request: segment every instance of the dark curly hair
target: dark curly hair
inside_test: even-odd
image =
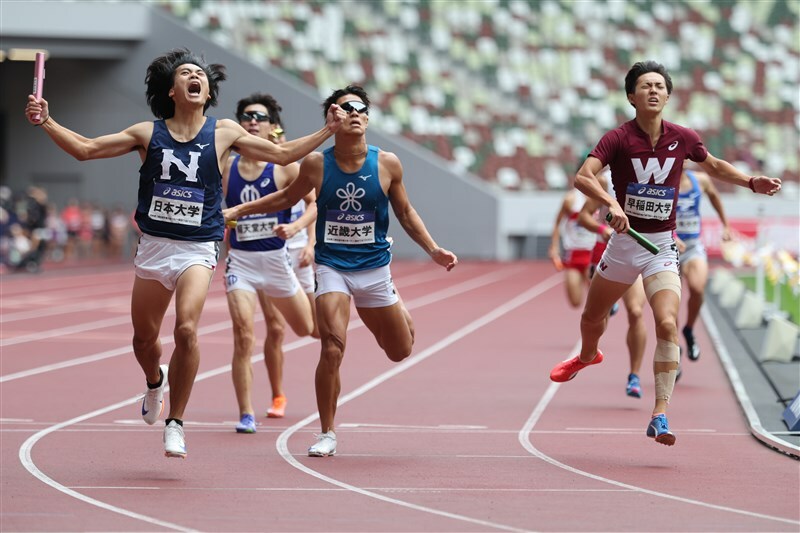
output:
[[[226,80],[225,67],[220,64],[208,64],[201,55],[196,55],[186,48],[176,48],[157,58],[149,65],[145,79],[147,103],[156,117],[162,119],[172,118],[175,112],[175,105],[173,99],[169,95],[169,90],[174,86],[174,75],[178,66],[185,64],[193,64],[204,70],[208,80],[210,97],[204,107],[204,112],[210,107],[216,105],[220,82]]]
[[[237,120],[247,106],[254,104],[260,104],[265,106],[269,115],[269,123],[283,127],[280,113],[282,108],[273,96],[263,93],[254,93],[249,96],[242,99],[237,103],[236,116]]]
[[[331,105],[335,104],[338,99],[345,95],[350,94],[358,96],[362,101],[365,104],[369,107],[370,101],[364,88],[358,85],[351,84],[344,88],[335,90],[324,102],[322,105],[323,109],[323,117],[326,118],[328,110]]]
[[[638,62],[634,64],[628,72],[625,78],[625,89],[627,95],[634,94],[637,80],[643,75],[652,72],[660,74],[664,77],[668,94],[672,94],[673,84],[671,78],[665,66],[653,60]]]

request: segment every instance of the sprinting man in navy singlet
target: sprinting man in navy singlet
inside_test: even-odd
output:
[[[155,59],[148,67],[145,81],[147,102],[158,121],[137,123],[119,132],[91,139],[83,136],[57,123],[52,117],[46,100],[29,95],[25,112],[29,122],[40,127],[64,151],[80,160],[107,158],[138,152],[142,162],[135,219],[142,233],[134,262],[136,275],[132,292],[133,351],[148,383],[140,413],[147,424],[154,424],[162,413],[164,390],[170,384],[170,406],[163,437],[166,457],[186,458],[183,417],[199,365],[197,327],[217,260],[218,242],[223,238],[222,193],[221,171],[232,149],[251,159],[287,164],[304,156],[320,145],[340,127],[344,114],[337,106],[332,106],[324,127],[315,133],[280,146],[248,133],[237,122],[206,117],[205,111],[217,102],[219,83],[226,78],[223,65],[210,64],[187,49],[175,49]],[[161,364],[162,348],[159,338],[161,325],[174,293],[175,299],[174,347],[169,364]]]
[[[352,85],[333,92],[323,104],[324,113],[333,105],[338,105],[349,114],[335,136],[335,145],[321,153],[310,154],[302,162],[299,176],[288,188],[261,199],[224,210],[226,221],[255,213],[270,212],[292,206],[312,189],[317,194],[316,249],[316,308],[321,341],[321,356],[316,370],[315,383],[322,432],[308,451],[309,456],[330,456],[336,453],[336,435],[334,431],[334,417],[341,386],[339,370],[343,358],[352,299],[360,317],[391,361],[400,361],[411,355],[414,339],[414,325],[393,284],[389,265],[391,261],[390,242],[387,238],[389,204],[406,233],[429,254],[432,260],[449,271],[457,264],[457,255],[438,246],[408,199],[403,182],[402,166],[396,155],[367,144],[366,133],[369,121],[369,99],[363,88]]]
[[[251,358],[255,344],[254,318],[257,302],[262,307],[267,329],[267,337],[264,344],[264,358],[272,390],[272,403],[267,412],[268,417],[279,418],[284,416],[286,401],[282,386],[284,318],[298,336],[313,335],[317,337],[311,303],[296,275],[284,236],[279,230],[292,222],[292,209],[284,209],[275,213],[257,214],[241,218],[230,232],[228,256],[226,262],[225,279],[228,303],[233,325],[234,349],[232,364],[232,378],[239,408],[240,421],[235,428],[238,433],[255,433],[257,428],[251,393],[253,374]],[[284,167],[240,156],[230,157],[223,174],[226,207],[230,207],[266,196],[289,185],[298,176],[299,164],[294,162]],[[236,115],[241,125],[251,134],[266,139],[270,137],[280,119],[280,107],[271,95],[255,93],[237,102]],[[310,193],[304,201],[314,201]]]

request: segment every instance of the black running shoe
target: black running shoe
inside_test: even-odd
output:
[[[687,347],[687,355],[690,361],[697,361],[700,356],[700,350],[698,345],[696,344],[692,328],[685,326],[682,331],[686,341]]]

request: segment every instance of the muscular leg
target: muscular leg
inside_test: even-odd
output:
[[[393,362],[400,362],[411,354],[414,341],[414,331],[413,320],[401,300],[390,306],[374,308],[357,308],[358,313],[363,322],[372,333],[379,345]]]
[[[232,370],[231,374],[240,414],[254,414],[251,397],[251,391],[253,375],[251,361],[251,357],[255,343],[254,324],[254,317],[256,301],[256,294],[245,290],[235,290],[227,293],[228,305],[232,321],[234,344],[234,351],[232,361]]]
[[[680,303],[680,297],[678,293],[680,289],[680,282],[676,274],[663,272],[648,277],[644,282],[646,288],[653,283],[656,276],[673,275],[676,290],[665,287],[658,289],[650,295],[650,304],[653,311],[656,329],[657,344],[653,367],[656,383],[656,399],[653,414],[665,413],[673,388],[678,365],[678,348],[677,319]]]
[[[268,297],[260,299],[266,322],[267,330],[267,336],[264,342],[264,360],[270,383],[273,399],[284,394],[282,387],[282,373],[284,358],[284,354],[282,346],[285,338],[285,320],[281,314],[272,303]]]
[[[627,311],[628,321],[628,330],[626,339],[629,352],[630,364],[630,373],[639,375],[646,345],[646,329],[643,316],[643,310],[646,298],[641,278],[637,278],[633,285],[627,290],[623,296],[623,301]]]
[[[320,336],[319,329],[317,320],[316,315],[316,309],[315,296],[313,291],[305,293],[309,302],[311,310],[313,323],[313,328],[310,336],[319,340]]]
[[[159,368],[162,352],[162,348],[159,338],[161,324],[172,297],[173,292],[163,286],[160,282],[136,277],[133,285],[131,304],[131,316],[134,333],[132,343],[135,356],[145,375],[146,380],[152,384],[158,384],[160,377]]]
[[[334,430],[334,422],[337,403],[341,388],[340,375],[340,368],[344,355],[346,340],[347,328],[350,317],[350,295],[338,292],[329,292],[316,297],[316,306],[321,342],[321,353],[315,376],[315,387],[322,433]]]
[[[264,346],[265,361],[272,390],[272,398],[283,396],[282,383],[282,373],[284,358],[284,354],[282,346],[285,336],[284,317],[294,332],[299,336],[307,336],[313,332],[314,324],[312,312],[307,296],[299,289],[294,296],[287,298],[279,298],[260,296],[261,305],[267,324],[267,336]]]
[[[702,258],[696,258],[683,265],[681,269],[682,276],[686,279],[689,291],[689,299],[687,307],[687,315],[686,324],[689,328],[693,328],[702,306],[704,302],[704,292],[708,277],[708,263]]]
[[[591,281],[580,323],[582,344],[581,345],[580,360],[585,363],[592,361],[597,353],[599,340],[605,330],[609,312],[612,306],[628,289],[629,285],[608,280],[597,273]]]
[[[176,321],[174,331],[175,346],[169,367],[170,403],[170,412],[168,418],[182,419],[192,389],[199,365],[199,349],[197,339],[197,328],[213,273],[211,269],[198,265],[191,266],[179,277],[176,288]]]
[[[574,308],[579,308],[583,300],[585,287],[587,281],[587,277],[586,273],[573,268],[568,268],[564,270],[565,280],[565,285],[569,304]]]

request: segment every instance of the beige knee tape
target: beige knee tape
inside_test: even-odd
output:
[[[655,383],[655,390],[656,398],[668,402],[673,392],[677,374],[677,368],[680,358],[680,350],[679,346],[669,341],[657,339],[657,344],[654,356],[654,363],[674,363],[676,368],[669,371],[654,371]]]
[[[676,273],[668,271],[663,271],[647,277],[644,281],[644,287],[646,295],[648,301],[650,301],[653,295],[662,290],[672,290],[681,298],[681,283],[680,278]]]

